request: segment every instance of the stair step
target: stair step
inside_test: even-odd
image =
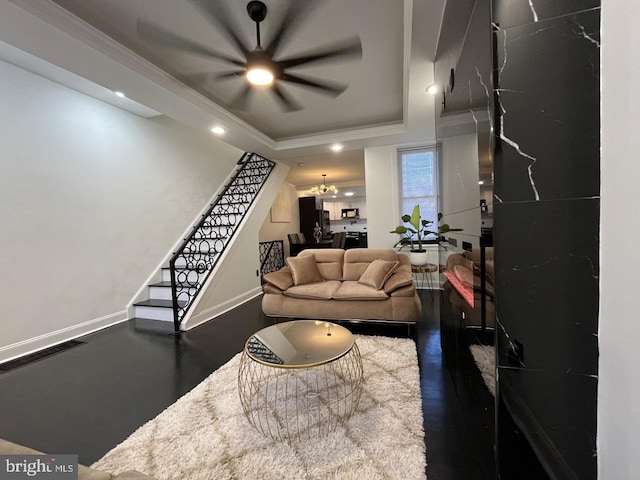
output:
[[[198,271],[194,269],[180,268],[176,266],[176,275],[177,279],[183,278],[186,272],[187,279],[191,280],[195,280],[197,277],[197,282],[203,282],[206,275],[206,272],[202,273],[198,273]],[[171,279],[171,273],[169,268],[162,268],[162,281],[170,283]]]
[[[224,240],[231,238],[228,236],[217,236],[215,237],[205,234],[203,236],[193,237],[190,239],[195,240],[211,241]],[[183,240],[187,240],[186,238]]]
[[[134,302],[134,307],[137,306],[155,307],[164,308],[173,308],[173,302],[170,300],[153,299],[150,299],[135,303]]]
[[[208,244],[207,242],[197,245],[190,245],[186,246],[183,250],[173,253],[178,253],[182,256],[197,255],[205,255],[216,256],[220,254],[220,251],[216,250],[210,242]]]
[[[234,227],[238,224],[236,223],[228,223],[230,222],[220,223],[205,222],[200,225],[200,228],[219,228],[223,227],[226,228],[230,227]]]
[[[172,300],[156,299],[146,299],[148,300],[141,301],[134,304],[134,306],[141,306],[161,308],[173,308],[173,304]],[[178,301],[179,305],[183,306],[187,304],[183,301]]]
[[[183,254],[180,254],[176,260],[175,264],[176,270],[197,270],[198,263],[204,261],[206,258],[207,262],[205,263],[210,263],[210,260],[216,256],[205,253],[199,252],[189,253],[187,252]],[[199,257],[189,260],[187,259],[191,256],[197,256]]]
[[[173,311],[173,307],[165,307],[143,306],[136,305],[134,306],[135,318],[146,318],[148,319],[173,322],[174,318]]]
[[[171,282],[169,281],[164,281],[149,285],[149,297],[154,300],[166,300],[171,301],[172,297]],[[197,288],[193,287],[188,289],[190,293],[195,293],[196,289]]]

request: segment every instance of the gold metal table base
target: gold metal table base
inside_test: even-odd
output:
[[[276,440],[296,440],[321,437],[335,430],[338,425],[343,425],[353,414],[359,402],[362,391],[363,373],[361,356],[355,341],[353,347],[344,355],[333,361],[314,366],[298,368],[279,368],[254,361],[245,351],[241,357],[238,375],[239,396],[245,414],[250,424],[263,434]]]

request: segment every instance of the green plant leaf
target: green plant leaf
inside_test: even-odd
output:
[[[416,205],[413,210],[410,219],[409,223],[417,230],[420,230],[421,221],[420,210],[420,206]]]
[[[407,227],[403,226],[399,226],[394,230],[389,233],[394,233],[402,235],[402,234],[406,234],[408,230]]]

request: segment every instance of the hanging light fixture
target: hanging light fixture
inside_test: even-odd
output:
[[[311,188],[311,193],[315,194],[316,195],[321,195],[327,193],[334,193],[332,194],[338,193],[338,190],[335,185],[331,185],[327,186],[326,183],[326,174],[323,174],[323,184],[318,185]]]

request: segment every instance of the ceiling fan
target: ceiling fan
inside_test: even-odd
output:
[[[335,44],[289,57],[278,58],[278,54],[285,42],[309,12],[309,5],[319,3],[296,0],[291,3],[280,24],[267,45],[262,47],[260,25],[267,17],[267,6],[261,1],[253,0],[248,3],[246,8],[250,19],[256,24],[256,47],[249,48],[240,38],[221,0],[191,0],[205,15],[210,22],[219,27],[244,57],[239,59],[217,51],[207,46],[171,32],[149,22],[138,20],[137,30],[140,37],[155,44],[222,61],[235,66],[235,70],[219,73],[198,73],[184,76],[185,83],[200,84],[204,82],[237,78],[246,80],[241,92],[230,102],[230,107],[240,110],[245,109],[252,92],[257,88],[267,88],[273,92],[284,110],[289,111],[301,110],[302,106],[282,87],[282,83],[296,84],[333,97],[340,95],[349,86],[332,81],[311,78],[290,72],[290,69],[311,64],[350,58],[362,59],[362,49],[360,38],[356,36]]]

